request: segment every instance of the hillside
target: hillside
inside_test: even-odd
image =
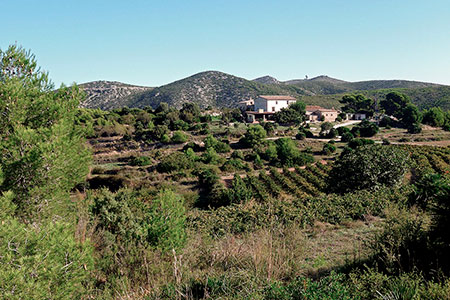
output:
[[[143,92],[151,90],[153,88],[140,86],[131,85],[113,81],[96,81],[82,84],[79,86],[86,92],[86,100],[81,105],[82,107],[93,108],[99,108],[105,110],[111,109],[128,105],[129,101],[135,96]]]
[[[154,89],[137,96],[131,105],[134,107],[141,107],[148,106],[157,107],[162,101],[179,108],[186,102],[194,102],[203,108],[210,106],[217,107],[235,107],[239,101],[255,97],[260,94],[287,94],[298,97],[299,93],[293,89],[287,89],[282,86],[276,85],[269,85],[251,81],[239,77],[216,71],[205,71],[172,83]]]
[[[284,94],[300,98],[308,104],[317,104],[326,107],[339,106],[338,100],[346,93],[361,93],[375,97],[382,97],[388,92],[394,89],[405,93],[411,97],[413,101],[421,107],[439,106],[450,107],[450,87],[429,83],[401,80],[378,80],[354,82],[348,82],[323,75],[314,78],[291,80],[282,82],[271,76],[266,76],[251,80],[216,71],[206,71],[191,76],[156,88],[129,85],[117,82],[103,81],[97,81],[80,85],[87,92],[87,100],[83,102],[82,106],[92,108],[111,109],[125,106],[142,108],[146,106],[157,107],[162,101],[179,108],[186,102],[194,102],[203,108],[210,106],[215,107],[235,107],[239,101],[255,97],[261,94]]]
[[[379,100],[384,98],[389,92],[396,91],[403,93],[410,97],[411,101],[421,109],[428,109],[432,107],[440,107],[444,110],[450,110],[450,86],[431,86],[433,87],[415,88],[393,88],[369,90],[354,90],[350,93],[361,94]],[[319,105],[326,107],[339,107],[340,105],[339,101],[346,92],[334,94],[324,95],[303,96],[301,100],[308,104]]]

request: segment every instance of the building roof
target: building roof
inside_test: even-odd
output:
[[[287,95],[261,95],[258,97],[268,100],[292,100],[296,101],[297,99],[291,96]]]
[[[321,109],[316,109],[316,111],[327,112],[337,112],[337,110],[333,109],[319,108]]]
[[[320,109],[324,109],[320,106],[308,105],[305,107],[306,111],[315,111]]]

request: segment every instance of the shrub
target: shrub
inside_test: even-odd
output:
[[[326,155],[330,155],[330,154],[335,152],[336,150],[336,146],[334,146],[334,145],[330,143],[325,143],[327,144],[324,144],[322,152]]]
[[[232,182],[232,186],[230,190],[229,191],[229,195],[230,203],[244,203],[252,199],[252,191],[244,181],[238,174],[235,174]]]
[[[246,166],[241,159],[230,159],[226,161],[221,168],[222,170],[226,172],[230,172],[240,170],[242,170],[246,168]]]
[[[140,156],[138,157],[132,157],[130,161],[130,165],[133,166],[144,166],[149,165],[153,162],[152,161],[149,157],[145,156]]]
[[[356,138],[349,141],[348,146],[353,149],[355,149],[362,146],[366,145],[370,145],[374,144],[374,141],[369,139],[357,138]]]
[[[227,153],[231,151],[231,148],[229,144],[225,142],[221,141],[218,141],[214,148],[215,149],[217,153]]]
[[[277,151],[277,155],[279,160],[282,165],[289,166],[291,167],[297,165],[303,165],[314,161],[314,158],[309,154],[300,152],[295,143],[292,139],[288,138],[281,138],[275,141]]]
[[[231,155],[231,158],[239,159],[244,160],[245,158],[244,153],[242,151],[238,150],[234,151],[233,152]]]
[[[165,134],[161,137],[160,142],[161,142],[166,144],[170,142],[170,138],[169,135]]]
[[[68,225],[59,221],[38,226],[34,226],[23,224],[13,218],[1,219],[0,232],[0,285],[2,299],[84,299],[91,285],[91,272],[93,272],[93,248],[88,242],[80,243],[74,237],[74,233]]]
[[[173,133],[172,140],[171,138],[172,143],[185,143],[187,141],[188,137],[186,134],[180,131],[176,131]]]
[[[367,120],[363,120],[357,127],[359,128],[360,136],[363,137],[371,137],[378,133],[379,129],[379,128],[376,123],[371,122]]]
[[[181,248],[184,244],[186,238],[185,227],[185,216],[184,199],[170,190],[162,190],[151,203],[148,219],[148,234],[147,239],[150,244],[165,251],[173,249]]]
[[[262,126],[258,125],[254,125],[254,126],[249,127],[243,138],[241,138],[240,143],[244,145],[246,147],[250,148],[261,143],[266,137],[267,136],[266,132]]]
[[[400,184],[408,168],[408,164],[409,158],[407,153],[400,149],[392,146],[370,145],[357,147],[355,150],[343,152],[334,165],[330,175],[329,187],[334,191],[342,193],[360,189],[375,188],[382,186],[395,186]]]
[[[205,152],[201,156],[204,163],[209,164],[217,164],[222,161],[222,159],[217,153],[214,148],[207,148]]]
[[[163,158],[160,162],[157,167],[158,172],[170,172],[189,169],[193,167],[193,161],[188,158],[184,153],[180,152],[177,151],[170,154]]]
[[[341,141],[344,142],[349,142],[354,138],[353,134],[349,131],[348,132],[344,132],[341,137]]]

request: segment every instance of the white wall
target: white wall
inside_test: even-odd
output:
[[[292,104],[296,102],[295,100],[266,100],[262,98],[257,98],[255,101],[255,109],[253,110],[257,111],[262,108],[265,112],[277,112],[281,110],[281,109],[289,106],[289,104]]]

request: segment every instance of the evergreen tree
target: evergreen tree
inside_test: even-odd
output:
[[[0,51],[0,166],[3,171],[4,180],[0,187],[0,192],[11,190],[14,194],[14,202],[17,206],[17,213],[24,216],[39,215],[43,212],[56,208],[60,204],[68,199],[69,190],[82,181],[87,173],[90,159],[90,154],[83,142],[81,127],[75,125],[77,107],[84,94],[75,86],[71,87],[62,87],[55,91],[47,73],[40,70],[33,55],[17,46],[11,46],[5,51]]]

